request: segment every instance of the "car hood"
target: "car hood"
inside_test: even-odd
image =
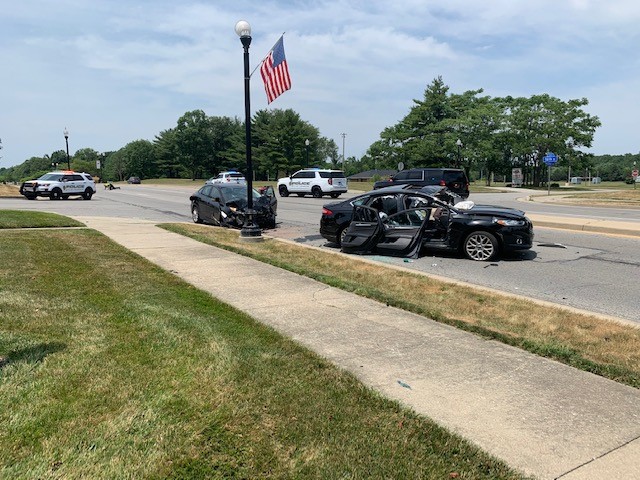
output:
[[[507,218],[520,218],[525,217],[525,212],[520,210],[507,207],[496,206],[492,205],[474,205],[471,209],[465,210],[460,210],[461,212],[466,213],[470,213],[475,215],[496,216]]]

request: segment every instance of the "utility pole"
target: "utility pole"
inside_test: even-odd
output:
[[[341,133],[342,141],[342,160],[343,168],[344,170],[345,160],[345,139],[347,135],[346,133]]]

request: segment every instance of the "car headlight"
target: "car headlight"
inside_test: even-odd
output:
[[[524,220],[508,219],[498,218],[494,217],[493,219],[493,223],[496,223],[503,226],[524,226],[526,222]]]

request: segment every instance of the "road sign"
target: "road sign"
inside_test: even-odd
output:
[[[558,159],[557,155],[551,152],[548,152],[543,158],[544,163],[549,166],[553,166],[557,163]]]
[[[632,175],[634,178],[638,177],[639,173],[640,172],[636,169],[635,168],[632,172]]]

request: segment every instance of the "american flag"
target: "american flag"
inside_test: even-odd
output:
[[[280,95],[291,88],[291,82],[284,50],[282,35],[267,56],[263,61],[260,70],[263,80],[267,97],[268,103],[272,102]]]

